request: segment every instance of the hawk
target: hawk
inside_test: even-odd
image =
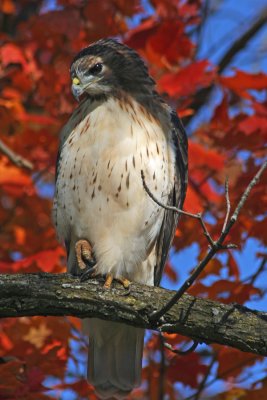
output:
[[[58,236],[65,242],[67,253],[67,268],[70,273],[78,275],[84,267],[82,280],[93,274],[106,277],[105,287],[110,287],[113,278],[118,279],[127,287],[131,281],[149,285],[159,285],[161,277],[177,224],[178,215],[172,211],[167,211],[155,203],[144,189],[141,177],[141,169],[144,174],[146,185],[161,203],[182,208],[187,188],[187,138],[182,124],[177,116],[156,92],[155,85],[143,61],[134,50],[112,39],[101,39],[79,52],[73,61],[70,69],[73,96],[81,101],[62,130],[56,170],[56,187],[53,210],[53,216]],[[91,318],[87,323],[89,336],[88,378],[101,398],[124,398],[132,389],[140,384],[141,377],[144,330],[118,323]]]

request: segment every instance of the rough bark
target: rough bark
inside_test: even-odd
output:
[[[4,274],[0,275],[0,317],[43,316],[61,316],[68,315],[82,318],[87,317],[98,317],[104,319],[123,322],[127,324],[170,333],[179,333],[200,342],[211,343],[217,343],[234,347],[241,350],[267,356],[267,313],[257,312],[236,304],[228,305],[205,299],[196,298],[186,294],[165,314],[158,325],[149,319],[150,314],[159,309],[173,296],[174,292],[164,289],[132,284],[130,295],[125,296],[125,289],[118,284],[114,285],[111,290],[105,290],[102,283],[94,279],[84,283],[80,283],[79,279],[66,274]]]

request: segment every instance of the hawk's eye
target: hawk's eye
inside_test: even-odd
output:
[[[102,71],[103,65],[100,63],[95,64],[93,67],[92,66],[89,70],[89,74],[94,75],[95,75]]]

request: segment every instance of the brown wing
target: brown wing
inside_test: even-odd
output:
[[[174,111],[171,114],[172,128],[173,126],[172,135],[173,144],[176,150],[175,178],[173,187],[168,196],[168,205],[177,207],[182,209],[186,193],[188,178],[188,145],[186,133],[182,124],[179,118]],[[172,242],[175,232],[179,216],[176,212],[165,210],[164,217],[159,236],[156,244],[157,262],[154,273],[154,284],[158,287]]]
[[[55,189],[57,192],[57,182],[59,178],[61,166],[61,152],[64,144],[68,137],[72,131],[73,127],[73,120],[75,120],[77,111],[79,109],[76,109],[69,120],[66,124],[62,129],[60,133],[60,138],[58,151],[56,160],[55,175]],[[70,248],[70,232],[65,232],[65,245],[67,253],[67,256],[69,256]],[[54,204],[54,211],[53,211],[56,215],[57,211],[57,207],[55,203]]]

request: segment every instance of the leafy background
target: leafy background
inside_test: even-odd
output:
[[[0,4],[0,116],[1,140],[13,150],[33,163],[33,171],[18,167],[0,153],[0,273],[35,272],[43,271],[52,273],[65,271],[65,252],[57,241],[51,221],[51,201],[54,185],[54,170],[60,129],[76,105],[70,93],[69,65],[75,53],[97,39],[108,36],[116,37],[137,50],[145,59],[161,93],[182,118],[189,136],[189,187],[185,207],[189,212],[203,211],[211,233],[216,238],[220,231],[225,213],[224,185],[225,177],[229,175],[231,203],[235,205],[266,154],[267,112],[266,86],[267,82],[266,33],[267,10],[265,1],[245,0],[241,2],[226,0],[160,0],[142,1],[104,0],[100,1],[64,0],[43,1],[25,0],[2,0]],[[0,399],[96,399],[92,389],[85,380],[87,342],[80,334],[80,321],[74,318],[24,318],[0,321]],[[163,349],[161,338],[157,334],[147,333],[142,386],[130,395],[129,399],[222,399],[267,399],[267,364],[262,357],[217,345],[200,345],[195,353],[182,357]],[[266,309],[266,201],[266,173],[245,205],[238,223],[232,231],[228,241],[239,244],[238,250],[224,252],[211,262],[190,291],[193,295],[211,298],[225,303],[236,302],[261,310]],[[196,221],[183,217],[178,228],[162,285],[169,288],[178,288],[206,250],[207,244]],[[178,335],[166,335],[167,340],[174,346],[185,349],[189,344],[189,339]]]

